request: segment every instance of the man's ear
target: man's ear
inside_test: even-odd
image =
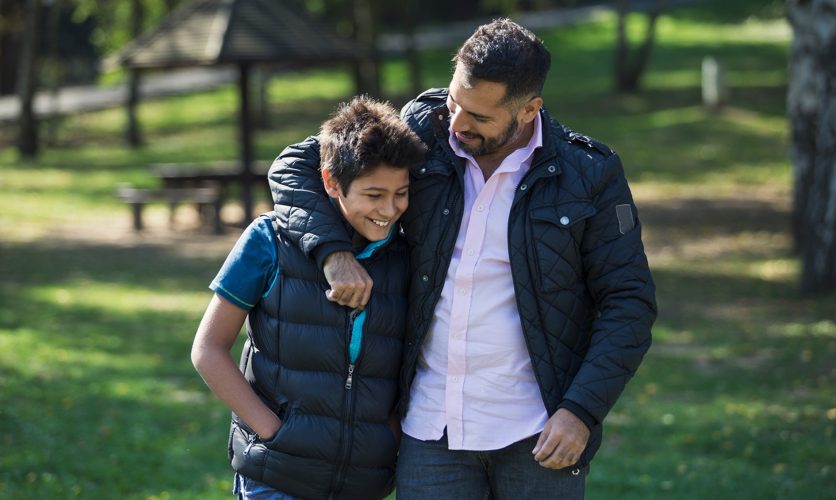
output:
[[[327,193],[330,197],[334,198],[338,197],[340,193],[338,184],[336,180],[332,176],[329,169],[325,168],[321,168],[321,173],[323,181],[324,186]]]
[[[539,112],[543,105],[543,98],[538,96],[530,99],[520,109],[518,118],[523,123],[529,123],[533,121]]]

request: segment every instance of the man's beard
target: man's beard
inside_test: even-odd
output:
[[[487,139],[483,136],[479,135],[470,135],[464,132],[462,135],[478,139],[477,144],[473,146],[457,141],[462,149],[469,154],[474,157],[482,156],[492,154],[504,147],[515,139],[520,128],[516,116],[509,124],[509,126],[496,138]]]

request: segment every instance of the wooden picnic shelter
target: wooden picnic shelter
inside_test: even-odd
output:
[[[156,29],[146,33],[129,43],[119,55],[118,60],[125,67],[143,70],[215,65],[233,65],[238,68],[239,108],[239,137],[240,151],[238,165],[224,177],[220,177],[217,168],[211,170],[212,179],[239,183],[240,188],[246,223],[253,217],[253,204],[251,186],[256,180],[267,181],[262,175],[253,173],[252,123],[249,92],[251,68],[259,64],[280,64],[284,67],[296,68],[350,62],[358,57],[359,50],[352,40],[343,38],[304,13],[290,7],[281,0],[193,0],[180,6],[161,22]],[[177,174],[177,169],[167,169],[169,179],[179,175],[181,181],[199,180],[201,173],[190,168]]]

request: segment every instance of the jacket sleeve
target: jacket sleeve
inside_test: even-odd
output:
[[[268,173],[268,179],[279,224],[290,241],[298,245],[305,254],[314,257],[321,269],[326,257],[335,251],[352,251],[351,241],[341,217],[325,192],[319,168],[320,160],[320,145],[317,137],[309,137],[303,142],[289,146],[275,159]]]
[[[641,237],[641,227],[619,156],[611,154],[594,170],[601,173],[599,179],[594,179],[593,184],[601,187],[593,196],[596,213],[591,217],[585,230],[581,246],[588,289],[595,301],[597,313],[592,325],[590,345],[580,368],[559,406],[572,411],[590,427],[603,421],[638,368],[651,343],[651,327],[656,317],[655,287],[650,272]]]

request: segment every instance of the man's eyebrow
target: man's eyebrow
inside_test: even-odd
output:
[[[479,114],[474,112],[465,110],[465,112],[472,116],[476,118],[487,120],[491,119],[491,117],[486,115]],[[457,104],[455,99],[453,98],[451,94],[448,93],[448,97],[452,102]]]

